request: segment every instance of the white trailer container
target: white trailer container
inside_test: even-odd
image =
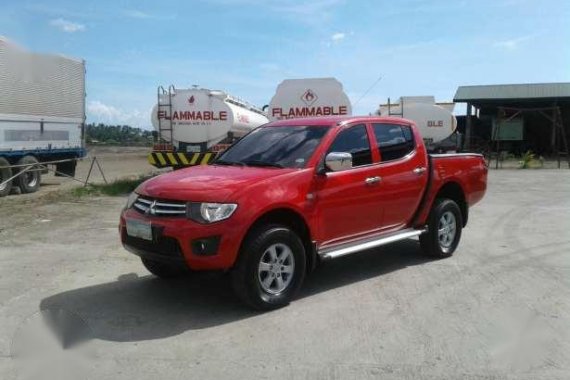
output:
[[[168,144],[157,144],[149,156],[149,162],[158,167],[172,166],[177,167],[206,163],[213,159],[218,148],[232,142],[257,127],[268,122],[266,115],[262,110],[245,101],[221,91],[200,88],[180,89],[170,86],[168,92],[159,86],[158,102],[154,107],[151,114],[151,121],[161,140]]]
[[[275,94],[271,100],[268,109],[268,116],[271,121],[276,120],[306,117],[337,116],[340,115],[351,115],[352,111],[350,100],[344,91],[341,83],[334,78],[307,78],[305,79],[289,79],[285,80],[278,86]]]
[[[41,178],[39,170],[30,170],[11,181],[6,180],[15,175],[27,165],[39,162],[48,162],[79,158],[85,155],[83,132],[85,117],[85,61],[56,55],[30,53],[0,36],[0,196],[8,194],[13,184],[19,186],[22,192],[32,192],[38,189]],[[58,164],[58,171],[71,175],[75,169],[75,160]]]
[[[453,114],[455,103],[436,103],[434,96],[408,96],[400,98],[398,103],[389,103],[380,105],[377,114],[384,116],[396,116],[405,118],[414,121],[421,132],[425,143],[429,150],[457,150],[460,142],[458,134],[456,134],[457,122],[456,118]]]

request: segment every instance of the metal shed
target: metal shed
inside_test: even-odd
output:
[[[570,83],[537,83],[529,84],[462,86],[458,88],[453,101],[459,103],[467,103],[467,111],[465,121],[465,149],[498,150],[510,151],[515,154],[531,150],[535,153],[547,156],[566,156],[568,151],[566,137],[570,132]]]

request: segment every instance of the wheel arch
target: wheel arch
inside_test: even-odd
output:
[[[467,225],[469,209],[465,196],[465,192],[463,188],[459,183],[454,181],[450,181],[441,186],[436,195],[432,204],[432,208],[436,199],[441,198],[447,198],[452,200],[456,202],[461,210],[463,226],[464,227]]]
[[[310,228],[304,217],[298,212],[290,208],[284,207],[280,207],[265,212],[256,219],[249,227],[240,245],[240,252],[243,245],[252,232],[258,227],[269,224],[278,224],[286,226],[295,232],[301,240],[305,248],[307,263],[306,267],[308,272],[313,270],[317,263],[317,259],[316,250],[312,241]]]
[[[8,165],[13,165],[19,160],[21,156],[16,156],[16,158],[8,154],[4,155],[0,154],[0,158],[4,159],[5,160],[10,164]]]

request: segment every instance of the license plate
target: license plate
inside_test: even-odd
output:
[[[136,220],[132,220],[126,219],[126,229],[129,236],[140,238],[146,240],[152,240],[152,231],[151,224],[149,223]]]
[[[201,151],[201,147],[199,146],[194,146],[188,145],[190,146],[186,146],[186,149],[188,153],[199,153]]]

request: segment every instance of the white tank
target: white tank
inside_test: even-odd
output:
[[[159,132],[159,118],[162,138],[169,142],[171,138],[170,125],[172,125],[172,142],[178,149],[182,144],[189,148],[183,150],[192,151],[204,150],[226,139],[230,133],[235,137],[240,137],[257,127],[269,121],[262,110],[246,102],[221,91],[205,89],[177,89],[171,88],[170,97],[168,93],[159,95],[159,104],[154,106],[151,116],[151,122],[155,129]],[[171,98],[171,107],[168,103]]]
[[[389,116],[389,114],[409,119],[415,122],[427,144],[433,144],[441,142],[451,136],[455,131],[457,127],[457,121],[453,113],[454,103],[436,103],[434,96],[419,96],[417,97],[401,97],[399,103],[388,105],[389,104],[380,105],[378,113],[383,116]]]
[[[268,110],[268,116],[271,121],[276,120],[306,117],[333,116],[342,115],[351,115],[352,111],[350,100],[344,91],[341,83],[334,78],[308,78],[306,79],[291,79],[285,80],[278,86],[275,94],[270,102]]]

